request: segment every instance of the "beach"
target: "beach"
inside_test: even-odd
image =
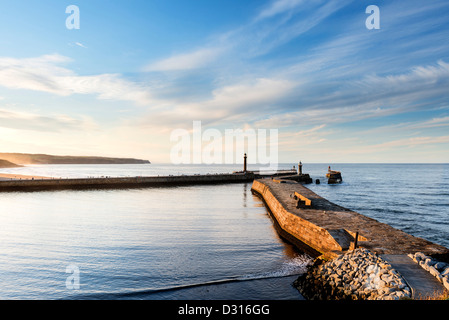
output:
[[[53,179],[50,177],[40,176],[34,175],[30,175],[12,174],[0,173],[0,180],[24,180],[43,179]]]

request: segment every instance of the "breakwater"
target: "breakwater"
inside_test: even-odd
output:
[[[294,283],[306,299],[350,299],[395,300],[403,298],[414,298],[418,296],[428,296],[444,290],[444,277],[440,279],[441,284],[429,278],[426,272],[421,272],[410,267],[414,262],[407,256],[418,251],[437,260],[448,261],[449,249],[421,238],[415,237],[381,222],[335,204],[321,197],[297,182],[280,178],[276,179],[260,179],[253,182],[252,191],[262,198],[270,212],[281,236],[290,241],[316,258],[314,265]],[[401,269],[402,275],[397,269]]]
[[[41,179],[13,179],[0,181],[0,191],[29,191],[42,190],[65,189],[114,188],[137,188],[157,186],[171,186],[184,185],[207,184],[240,183],[251,182],[255,179],[263,177],[263,173],[249,171],[247,172],[242,172],[226,174],[207,174],[156,176],[116,177],[82,178],[60,179],[55,178]],[[276,176],[291,175],[297,171],[292,170],[284,170],[271,173],[270,176]]]
[[[348,252],[332,260],[326,262],[319,260],[303,275],[293,283],[307,300],[394,300],[412,298],[412,290],[403,277],[385,260],[378,255],[363,248],[359,248]]]
[[[166,176],[144,177],[113,177],[91,178],[61,179],[8,180],[0,182],[0,191],[27,191],[53,189],[76,189],[99,188],[135,188],[151,186],[164,186],[175,185],[198,184],[233,183],[251,182],[256,176],[250,172],[245,174],[223,174],[201,175]]]
[[[357,240],[357,245],[368,249],[378,254],[406,254],[419,251],[429,255],[449,255],[449,249],[421,238],[415,237],[378,221],[333,203],[319,196],[298,182],[280,179],[260,179],[253,182],[252,191],[260,196],[270,210],[274,218],[284,233],[298,240],[318,256],[330,259],[337,257],[350,249]],[[310,206],[305,205],[302,200],[294,197],[295,192],[312,201]]]

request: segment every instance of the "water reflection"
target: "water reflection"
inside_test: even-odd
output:
[[[125,190],[74,190],[2,194],[2,209],[0,213],[0,253],[0,281],[2,285],[1,298],[34,299],[54,299],[97,295],[102,291],[104,298],[108,293],[127,294],[131,292],[154,290],[227,279],[265,276],[280,272],[284,274],[295,273],[301,270],[291,247],[279,238],[261,200],[250,193],[251,184],[242,184],[204,186],[188,186],[172,188],[149,188]],[[80,268],[80,291],[75,293],[65,288],[66,267],[73,264]],[[243,286],[256,287],[256,283],[249,284],[245,281]]]

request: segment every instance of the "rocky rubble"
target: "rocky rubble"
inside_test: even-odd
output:
[[[421,266],[421,267],[427,271],[439,280],[444,286],[449,291],[449,264],[447,263],[438,261],[420,252],[418,252],[414,254],[409,254],[408,256]]]
[[[309,268],[308,272],[301,276],[295,281],[294,285],[306,299],[311,300],[395,300],[411,297],[411,290],[402,277],[390,264],[377,255],[364,248],[358,248],[327,262],[318,260]]]

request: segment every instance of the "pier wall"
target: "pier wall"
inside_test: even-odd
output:
[[[339,243],[335,240],[327,230],[295,215],[289,212],[272,193],[267,185],[257,180],[253,182],[252,190],[260,194],[268,207],[277,223],[283,232],[283,236],[290,240],[293,238],[298,240],[307,247],[307,251],[313,255],[320,255],[322,254],[333,257],[330,251],[336,251],[341,252],[343,249]]]
[[[443,275],[449,275],[449,264],[442,262],[449,257],[449,249],[421,238],[415,237],[395,228],[330,202],[314,193],[299,183],[282,179],[260,179],[253,182],[252,190],[263,199],[271,214],[276,228],[281,236],[315,258],[314,264],[308,268],[307,272],[299,277],[294,285],[307,300],[333,300],[339,299],[358,300],[392,300],[437,296],[444,292],[445,279]],[[416,251],[429,257],[426,262],[435,258],[435,265],[440,267],[439,282],[420,270],[414,270],[410,264],[414,262],[406,256]],[[297,193],[312,201],[310,206],[303,205],[293,195]],[[358,245],[354,245],[357,237]]]
[[[190,185],[195,184],[209,184],[234,183],[251,182],[256,176],[252,173],[244,174],[219,174],[197,175],[169,176],[137,177],[117,177],[113,178],[109,177],[102,178],[58,179],[45,179],[23,180],[10,180],[0,181],[0,191],[9,191],[13,190],[22,191],[26,191],[52,189],[71,189],[94,188],[136,188],[148,186]]]
[[[431,256],[440,255],[444,256],[449,253],[449,249],[421,238],[416,237],[373,219],[330,202],[299,183],[282,179],[258,179],[253,182],[252,190],[264,200],[278,226],[281,230],[281,236],[294,243],[291,239],[296,240],[319,253],[326,259],[332,259],[348,251],[354,249],[356,237],[358,246],[366,248],[378,254],[400,254],[404,255],[418,251]],[[311,200],[311,206],[302,206],[292,196],[296,192]]]
[[[101,188],[138,188],[150,186],[159,186],[161,187],[168,186],[206,184],[240,183],[251,182],[255,179],[271,176],[285,176],[292,177],[296,170],[280,170],[266,174],[257,171],[237,172],[231,173],[209,174],[179,175],[157,176],[118,177],[82,178],[47,178],[25,179],[14,178],[0,180],[0,192],[5,191],[24,191],[60,189],[78,189]]]

